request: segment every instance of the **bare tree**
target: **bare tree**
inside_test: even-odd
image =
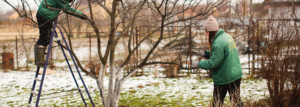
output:
[[[189,15],[189,17],[184,17],[188,10],[194,10],[200,5],[201,1],[197,1],[191,0],[192,1],[167,0],[163,0],[159,1],[153,0],[148,1],[146,0],[137,1],[123,0],[112,0],[111,6],[105,5],[106,2],[101,0],[88,0],[89,4],[89,10],[92,11],[93,9],[90,3],[95,3],[103,8],[109,16],[110,21],[109,30],[109,39],[101,39],[100,36],[101,29],[99,29],[99,23],[94,23],[97,21],[93,18],[93,14],[94,13],[90,12],[90,18],[88,18],[89,26],[92,26],[93,30],[97,37],[97,42],[98,56],[100,60],[101,64],[100,72],[98,76],[84,69],[81,64],[75,53],[72,51],[78,65],[81,69],[85,73],[96,80],[102,101],[103,105],[106,107],[117,107],[120,95],[122,89],[123,83],[141,68],[148,65],[157,64],[173,64],[177,65],[182,66],[182,64],[173,62],[165,62],[161,61],[157,62],[152,60],[149,60],[151,56],[157,50],[158,46],[164,38],[164,27],[176,23],[183,22],[198,18],[202,19],[208,15],[212,12],[213,8],[218,8],[227,3],[222,0],[215,2],[209,2],[204,6],[197,10],[196,14]],[[140,41],[136,46],[132,45],[132,41],[134,30],[134,28],[138,23],[143,21],[145,17],[150,17],[155,19],[157,26],[152,30],[143,35]],[[133,57],[135,51],[144,43],[149,40],[151,40],[153,44],[149,50],[147,50],[146,55],[141,58],[137,66],[135,66],[130,69],[128,74],[123,77],[122,74],[123,69],[125,68]],[[126,53],[124,57],[125,60],[119,64],[115,63],[115,58],[116,48],[122,37],[124,42],[126,38],[124,36],[128,33],[126,32],[130,32],[127,44],[123,43],[123,46],[127,48]],[[23,9],[13,8],[18,12],[21,17],[33,18],[27,14],[24,8]],[[104,81],[104,72],[107,64],[109,67],[109,81]],[[102,53],[101,49],[105,47],[100,46],[101,40],[108,40],[106,42],[106,51]],[[108,82],[108,94],[106,94],[104,82]],[[116,30],[120,28],[123,29],[119,35],[115,35]],[[157,31],[159,38],[157,39],[151,39]],[[73,14],[75,13],[71,13],[65,9],[61,9],[62,11],[67,12]],[[21,0],[25,6],[27,1]],[[2,0],[9,4],[11,4],[5,0]],[[35,24],[34,20],[30,20]],[[142,12],[149,12],[146,14]],[[71,41],[69,38],[69,44]]]
[[[163,1],[141,1],[132,7],[125,11],[129,13],[133,12],[131,10],[134,6],[133,14],[129,15],[128,22],[120,22],[122,23],[127,23],[123,25],[123,30],[120,35],[115,37],[114,32],[118,27],[118,23],[115,23],[117,14],[117,8],[128,6],[131,6],[131,4],[127,4],[127,1],[121,2],[114,0],[112,6],[112,10],[108,9],[98,1],[96,2],[100,5],[110,14],[111,22],[110,36],[107,45],[106,51],[104,56],[99,56],[102,63],[101,70],[97,79],[98,86],[100,90],[102,101],[105,106],[113,106],[113,107],[117,106],[120,93],[123,83],[135,73],[139,69],[146,65],[157,64],[175,64],[179,65],[178,63],[166,62],[153,62],[149,61],[149,57],[150,57],[161,42],[163,38],[164,27],[171,24],[188,20],[199,17],[200,16],[204,16],[208,14],[213,7],[219,7],[224,3],[221,1],[214,3],[209,3],[204,9],[193,16],[189,17],[183,17],[176,20],[170,20],[178,14],[183,14],[187,10],[193,8],[200,4],[198,3],[188,2],[184,2],[180,10],[179,8],[176,12],[174,8],[181,4],[177,1],[161,0]],[[152,13],[154,18],[160,23],[159,27],[155,28],[155,29],[144,35],[140,42],[135,46],[131,46],[131,38],[133,37],[132,33],[131,34],[128,40],[127,46],[128,50],[127,56],[125,56],[125,60],[119,65],[114,64],[114,58],[115,48],[121,37],[123,37],[128,30],[131,29],[131,32],[133,31],[135,23],[137,22],[140,16],[140,11],[145,8],[150,9]],[[150,50],[148,50],[146,56],[143,57],[138,65],[132,68],[126,76],[122,77],[121,72],[128,63],[132,58],[133,54],[140,46],[145,41],[153,37],[154,32],[159,32],[160,30],[159,37],[154,43]],[[105,96],[104,85],[103,87],[104,66],[107,62],[109,56],[109,60],[110,72],[109,79],[109,83],[108,96]],[[100,50],[98,55],[102,55]],[[119,2],[123,5],[118,6]],[[147,4],[147,7],[144,6]]]

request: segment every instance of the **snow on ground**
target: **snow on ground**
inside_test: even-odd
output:
[[[136,97],[141,98],[146,95],[151,96],[161,95],[161,97],[165,97],[171,100],[174,99],[180,98],[184,101],[195,97],[196,100],[191,102],[196,106],[198,102],[203,102],[203,105],[208,105],[212,97],[213,89],[213,83],[212,79],[199,79],[196,74],[192,74],[191,77],[183,78],[161,78],[165,76],[161,72],[158,78],[154,78],[153,72],[153,68],[148,69],[143,70],[150,72],[148,76],[135,77],[130,78],[124,83],[122,93],[128,93],[132,90],[136,91],[135,93],[123,94],[120,98],[124,99],[130,97],[132,94]],[[6,73],[0,70],[0,100],[1,98],[0,105],[1,107],[12,106],[24,106],[28,103],[30,92],[33,82],[36,68],[32,67],[30,71],[11,71]],[[46,75],[44,84],[42,94],[47,94],[55,92],[59,92],[77,88],[70,72],[66,69],[64,70],[59,70],[54,74]],[[266,98],[268,96],[268,92],[266,84],[266,80],[262,79],[254,79],[256,80],[248,79],[242,79],[241,88],[241,96],[243,101],[246,101],[250,99],[253,101]],[[49,105],[56,104],[56,106],[59,106],[67,104],[79,105],[83,105],[80,95],[73,96],[69,96],[62,98],[54,98],[40,101],[39,105]],[[83,79],[93,99],[94,98],[100,98],[99,93],[97,86],[96,81],[86,75],[82,74]],[[83,86],[78,75],[76,71],[72,71],[75,73],[75,77],[81,89],[84,90]],[[54,95],[45,95],[40,98],[50,98],[59,95],[65,95],[65,93],[61,93]],[[241,62],[247,62],[245,57],[249,57],[245,55],[240,55]],[[108,78],[106,75],[104,79],[106,88],[108,85]],[[245,78],[249,71],[244,69],[243,69],[244,74],[243,78]],[[84,93],[84,98],[88,99],[87,95],[88,94]],[[137,85],[141,85],[145,88],[138,88]],[[36,97],[34,97],[33,102],[36,102]],[[161,68],[157,68],[160,71],[164,70]],[[58,63],[59,65],[63,65],[63,63]],[[39,82],[37,82],[37,87],[39,86]],[[71,92],[65,92],[70,94]],[[98,102],[97,104],[102,104]],[[74,93],[78,91],[74,91]],[[224,102],[228,101],[228,99]]]
[[[149,67],[145,67],[144,72],[149,72],[148,76],[135,77],[130,78],[124,83],[120,99],[126,99],[131,97],[140,98],[144,98],[144,96],[159,96],[171,100],[185,102],[192,99],[191,103],[195,106],[201,104],[205,106],[209,104],[212,98],[213,88],[213,83],[212,79],[203,78],[203,76],[207,75],[205,69],[201,71],[200,78],[197,74],[193,74],[189,77],[179,78],[162,78],[166,76],[160,72],[157,78],[154,77],[154,70],[153,65]],[[41,106],[64,106],[68,105],[73,106],[83,106],[82,100],[79,94],[72,96],[66,96],[63,95],[76,93],[77,91],[69,92],[66,90],[75,89],[76,85],[67,65],[66,61],[56,61],[55,64],[56,68],[56,74],[46,75],[42,91],[43,96],[40,98],[49,98],[51,99],[41,100],[39,104]],[[14,71],[6,72],[0,71],[0,107],[15,106],[27,106],[27,105],[35,74],[36,66],[31,63],[28,67],[31,67],[29,71]],[[249,73],[249,69],[243,69],[244,74],[241,85],[241,96],[243,101],[255,101],[269,97],[265,79],[245,79]],[[100,96],[97,86],[96,81],[82,73],[83,79],[93,100],[96,101],[96,106],[101,105]],[[74,51],[79,59],[84,59],[83,62],[88,60],[89,56],[88,42],[81,42],[79,43],[73,43]],[[248,55],[240,55],[240,61],[242,65],[242,68],[248,68]],[[80,89],[84,91],[83,85],[74,66],[71,66]],[[60,49],[56,48],[53,55],[54,59],[64,59]],[[92,42],[92,57],[97,55],[97,51],[95,42]],[[108,87],[108,75],[104,77],[105,87]],[[117,46],[120,54],[122,54],[123,50],[122,46]],[[83,93],[84,98],[88,104],[89,103],[87,94]],[[25,61],[25,58],[19,60],[22,66]],[[157,66],[157,71],[163,71],[164,69]],[[33,97],[32,103],[36,101],[36,97]],[[59,98],[51,98],[56,96],[64,96]],[[225,98],[225,102],[229,102],[229,98]],[[142,45],[143,49],[150,46]],[[40,82],[37,82],[36,88],[38,88]],[[104,52],[106,48],[102,48],[102,52]],[[140,88],[137,86],[142,86],[145,88]],[[69,61],[72,59],[68,56]],[[30,57],[34,57],[32,53]],[[253,59],[251,55],[249,59]],[[70,64],[73,65],[72,60]],[[57,93],[55,94],[49,95],[52,93]],[[262,57],[259,56],[255,58]]]

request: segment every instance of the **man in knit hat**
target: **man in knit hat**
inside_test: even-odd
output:
[[[201,61],[196,61],[192,62],[192,67],[195,68],[199,68],[212,71],[211,72],[211,74],[214,82],[214,86],[213,99],[214,99],[213,104],[214,107],[219,107],[223,105],[224,99],[228,91],[230,96],[230,100],[233,100],[235,106],[243,106],[243,103],[240,98],[240,88],[241,78],[243,75],[239,57],[234,40],[233,39],[230,35],[224,32],[224,30],[219,28],[219,25],[217,21],[213,16],[209,16],[209,17],[204,24],[203,27],[206,33],[205,35],[210,37],[209,38],[209,51],[205,51],[199,52],[199,55],[204,57],[208,59],[209,60]]]

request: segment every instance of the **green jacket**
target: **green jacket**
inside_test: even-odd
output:
[[[66,9],[69,11],[65,13],[69,14],[72,13],[71,15],[75,16],[79,18],[81,17],[79,15],[82,15],[82,12],[79,11],[74,9],[74,7],[73,9],[69,3],[70,0],[43,0],[40,4],[38,9],[38,13],[45,18],[49,20],[49,18],[52,22],[53,21],[56,19],[54,18],[58,16],[58,15],[62,9]],[[78,15],[77,15],[75,14],[80,14]]]
[[[203,69],[210,70],[211,70],[212,76],[214,83],[214,85],[222,85],[230,83],[242,77],[242,70],[238,53],[236,47],[236,45],[233,39],[229,34],[225,33],[223,29],[219,29],[214,38],[212,44],[211,51],[206,51],[205,56],[207,58],[210,60],[200,61],[198,66]]]

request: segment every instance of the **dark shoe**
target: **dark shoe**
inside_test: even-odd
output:
[[[44,60],[45,54],[46,47],[45,47],[41,45],[35,44],[34,49],[35,61],[35,65],[37,65],[39,67],[44,67],[45,63],[45,58]],[[50,65],[53,64],[53,61],[48,60],[48,64],[46,65]]]

